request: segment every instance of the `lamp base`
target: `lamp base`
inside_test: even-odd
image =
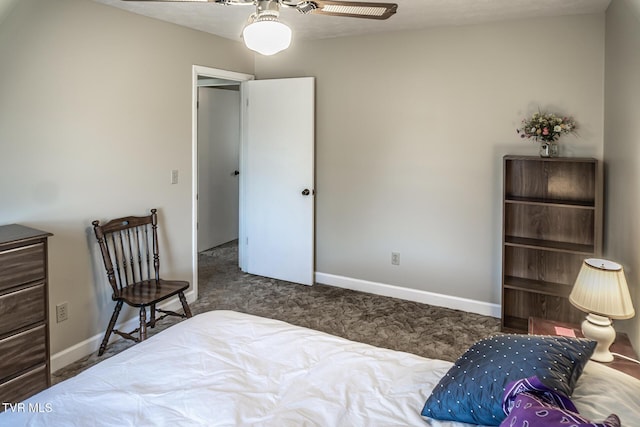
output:
[[[597,345],[591,358],[591,360],[601,362],[611,362],[614,358],[608,347],[615,341],[616,333],[612,325],[612,320],[606,317],[590,313],[586,316],[586,320],[582,324],[582,332],[586,339],[587,338],[596,341]]]

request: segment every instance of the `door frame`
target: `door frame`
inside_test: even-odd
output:
[[[254,75],[219,69],[196,65],[192,65],[192,184],[192,269],[193,273],[192,282],[192,286],[195,298],[194,300],[198,298],[198,104],[198,77],[206,77],[214,79],[221,79],[233,81],[240,83],[255,79]],[[243,130],[243,126],[241,125],[240,130],[240,141],[244,139]],[[243,118],[243,109],[240,105],[240,120],[242,124]],[[240,229],[242,230],[242,212],[240,216]],[[242,211],[242,197],[240,197],[240,210]],[[239,244],[239,258],[242,259],[242,256]],[[242,84],[241,86],[241,100],[242,98]],[[240,150],[242,150],[242,144],[240,144]],[[242,173],[240,179],[242,184]]]

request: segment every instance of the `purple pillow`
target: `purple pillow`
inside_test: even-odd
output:
[[[499,427],[622,427],[618,415],[612,414],[600,423],[591,422],[580,415],[575,406],[569,398],[548,388],[534,376],[509,383],[505,390],[503,408],[507,416],[501,423]]]

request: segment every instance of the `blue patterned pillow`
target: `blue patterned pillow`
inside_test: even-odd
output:
[[[444,420],[458,421],[475,424],[498,425],[506,416],[502,408],[502,399],[505,387],[509,382],[523,378],[537,376],[541,382],[554,391],[570,396],[580,375],[595,347],[595,342],[584,339],[561,337],[506,334],[492,337],[477,342],[464,353],[433,390],[422,411],[423,416]]]

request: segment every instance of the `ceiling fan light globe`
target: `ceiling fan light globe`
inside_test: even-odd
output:
[[[257,20],[245,27],[243,31],[243,38],[246,46],[250,49],[263,55],[272,55],[286,49],[290,46],[292,36],[292,32],[290,28],[282,22],[275,20]]]

